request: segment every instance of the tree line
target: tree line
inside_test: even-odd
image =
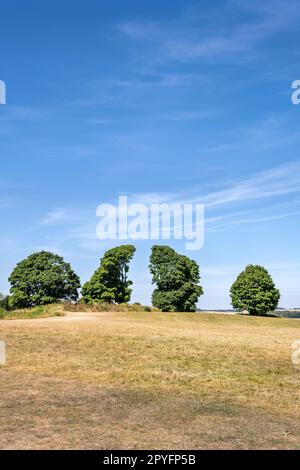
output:
[[[81,301],[89,304],[105,302],[118,304],[129,302],[132,294],[132,282],[128,276],[130,263],[136,250],[133,245],[121,245],[106,251],[101,259],[100,264],[89,280],[81,287],[80,279],[69,263],[65,262],[61,256],[45,251],[34,253],[18,263],[8,279],[11,286],[10,295],[5,297],[0,295],[0,306],[6,310],[32,307],[64,301],[75,302],[79,301],[79,292],[81,288]],[[187,256],[178,253],[169,246],[153,245],[151,252],[149,267],[152,278],[152,282],[155,286],[152,296],[152,305],[165,312],[171,311],[180,312],[195,312],[199,298],[203,293],[203,289],[200,284],[200,270],[198,264]],[[249,265],[240,273],[230,289],[230,293],[232,305],[236,310],[245,311],[253,315],[262,315],[276,309],[280,298],[280,294],[267,270],[263,266]]]

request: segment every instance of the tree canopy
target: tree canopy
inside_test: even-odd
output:
[[[132,290],[130,287],[133,283],[128,278],[129,264],[135,252],[135,247],[131,245],[121,245],[106,251],[100,261],[100,265],[91,278],[82,288],[82,296],[84,301],[88,303],[97,302],[109,302],[122,303],[129,302]]]
[[[241,272],[231,287],[230,292],[232,304],[234,308],[240,311],[246,311],[253,315],[263,315],[270,311],[274,311],[278,304],[280,298],[280,294],[267,270],[263,267],[258,265],[248,265],[243,272]]]
[[[167,246],[154,245],[152,249],[149,268],[152,275],[152,283],[157,284],[152,295],[152,304],[163,311],[180,311],[184,312],[189,311],[191,312],[196,310],[196,306],[199,296],[203,294],[203,288],[199,285],[200,279],[199,267],[195,261],[183,255],[178,254],[175,250]]]
[[[80,287],[80,282],[79,278],[72,269],[69,263],[66,263],[62,257],[46,251],[42,251],[33,254],[17,264],[9,278],[11,295],[9,299],[11,308],[23,308],[54,303],[62,300],[69,301],[76,301],[78,298],[78,290]]]

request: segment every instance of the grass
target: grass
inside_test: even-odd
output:
[[[7,342],[7,366],[0,368],[1,417],[1,448],[199,448],[287,448],[300,449],[300,410],[298,405],[300,396],[300,370],[291,364],[291,344],[300,337],[300,321],[287,319],[205,314],[171,314],[135,312],[74,313],[63,318],[39,320],[0,322],[0,339]]]
[[[64,316],[64,309],[61,303],[56,305],[52,305],[38,306],[31,308],[27,308],[14,310],[10,311],[6,311],[3,309],[0,310],[0,319],[6,319],[4,320],[15,319],[25,319],[44,318],[56,316]]]
[[[156,308],[147,306],[144,306],[139,303],[132,303],[134,304],[124,303],[118,304],[103,302],[97,302],[90,304],[88,304],[82,301],[75,303],[71,303],[67,302],[62,304],[64,311],[75,312],[89,312],[87,313],[96,312],[109,312],[107,311],[116,312],[138,312],[145,311],[151,312],[160,311]]]

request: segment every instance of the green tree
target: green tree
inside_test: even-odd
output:
[[[121,245],[106,251],[100,261],[100,265],[89,281],[85,283],[82,289],[82,298],[86,303],[99,302],[107,302],[124,303],[130,300],[132,289],[129,287],[132,285],[132,281],[128,280],[129,264],[136,250],[134,246],[130,245]]]
[[[280,294],[267,270],[263,267],[258,265],[248,265],[243,272],[241,272],[231,287],[230,291],[232,306],[239,311],[247,311],[252,315],[263,315],[270,311],[274,311],[278,304],[280,298]]]
[[[80,287],[80,282],[79,277],[75,274],[70,265],[64,261],[62,257],[46,251],[42,251],[33,254],[17,264],[9,279],[11,286],[10,290],[11,294],[9,300],[11,308],[23,308],[54,303],[62,300],[71,301],[76,301],[78,298],[78,290]]]
[[[203,288],[199,285],[200,279],[199,267],[195,261],[183,255],[178,254],[175,250],[167,246],[154,245],[152,249],[149,268],[152,275],[152,283],[157,285],[152,295],[152,305],[164,311],[173,311],[192,312],[196,310],[196,306],[199,296],[203,294]]]

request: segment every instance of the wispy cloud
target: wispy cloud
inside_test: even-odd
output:
[[[132,90],[135,91],[139,90],[144,91],[148,89],[152,91],[156,88],[164,88],[183,87],[195,84],[200,82],[204,83],[208,81],[208,75],[203,74],[172,72],[148,71],[139,70],[137,71],[132,71],[130,78],[117,78],[109,77],[111,78],[102,77],[93,79],[89,84],[90,89],[94,91],[101,90],[105,93],[118,90],[123,92]]]
[[[146,204],[157,203],[200,203],[205,205],[206,216],[205,221],[206,231],[210,232],[229,229],[242,224],[256,225],[300,216],[299,200],[291,200],[287,203],[283,203],[281,196],[300,193],[300,162],[296,161],[250,176],[244,180],[227,183],[223,183],[224,189],[202,194],[195,190],[185,191],[169,194],[158,193],[148,194],[137,194],[132,196],[132,200]],[[249,202],[259,201],[259,209],[255,209]],[[238,208],[241,210],[232,212],[232,208]],[[222,182],[218,182],[221,187]]]
[[[46,213],[39,223],[29,230],[34,231],[39,230],[42,235],[44,229],[46,229],[46,239],[45,244],[54,247],[56,252],[67,253],[69,249],[68,247],[71,241],[73,246],[89,251],[99,251],[99,245],[100,243],[96,235],[96,225],[97,221],[96,216],[96,206],[95,210],[89,209],[79,209],[67,207],[56,208]]]
[[[263,119],[253,125],[241,126],[235,127],[225,131],[222,136],[222,142],[216,145],[208,146],[200,151],[204,153],[223,153],[235,151],[244,151],[245,148],[254,151],[267,151],[282,148],[286,151],[287,147],[293,145],[300,143],[300,133],[296,127],[291,128],[291,121],[288,114],[275,116],[270,115]]]
[[[288,194],[300,192],[300,162],[293,162],[282,166],[263,172],[257,174],[229,187],[229,188],[206,195],[202,199],[203,203],[210,207],[222,205],[235,202],[247,201],[255,199],[260,199],[273,197]]]
[[[39,223],[37,227],[46,226],[53,226],[63,224],[77,224],[84,221],[88,220],[91,215],[91,211],[89,210],[60,207],[61,208],[56,208],[46,213]]]
[[[173,193],[146,193],[128,194],[128,203],[142,203],[146,205],[168,203],[200,203],[205,205],[205,232],[214,232],[232,229],[243,224],[255,227],[264,223],[270,223],[285,219],[300,218],[300,199],[283,200],[281,196],[300,193],[300,161],[296,161],[252,175],[245,179],[231,182],[230,185],[219,180],[218,185],[224,189],[201,194],[196,187],[192,190]],[[98,220],[95,213],[96,208],[82,209],[60,207],[47,212],[34,230],[41,230],[46,229],[47,238],[46,243],[55,246],[56,250],[64,250],[72,240],[72,245],[89,252],[98,251],[105,245],[96,238],[96,227]],[[117,196],[115,200],[105,201],[117,205],[118,201]],[[253,200],[259,202],[257,208],[252,204]],[[51,227],[52,239],[48,239]]]
[[[181,191],[171,194],[152,194],[151,197],[157,201],[172,202],[180,201],[183,202],[197,202],[205,204],[207,208],[216,208],[235,203],[251,201],[256,199],[258,200],[300,192],[300,161],[294,161],[253,175],[239,181],[231,181],[230,183],[218,182],[218,186],[223,186],[224,189],[201,194],[197,188]],[[149,201],[149,194],[141,194],[133,196],[141,201]]]
[[[60,208],[51,211],[47,213],[43,219],[41,221],[41,225],[52,225],[63,222],[70,221],[71,218],[72,220],[72,217],[69,212],[66,209]]]
[[[219,224],[215,224],[215,228],[209,227],[209,221],[207,221],[206,226],[206,232],[212,232],[223,231],[231,228],[235,226],[239,227],[243,224],[253,225],[257,226],[258,224],[271,222],[280,220],[284,219],[295,218],[300,218],[300,210],[295,212],[278,214],[278,215],[260,217],[246,218],[241,217],[236,220],[224,223],[224,218],[221,218]]]
[[[249,2],[238,2],[232,1],[218,7],[214,6],[209,15],[203,14],[195,8],[185,12],[177,18],[164,22],[127,21],[119,25],[117,29],[135,42],[143,42],[155,48],[161,60],[177,60],[183,62],[189,62],[207,59],[223,59],[238,55],[244,55],[274,35],[296,26],[300,14],[297,2],[290,1],[287,8],[282,8],[282,2],[274,1],[263,3],[254,1],[249,7]],[[245,15],[240,15],[240,21],[236,24],[232,21],[228,21],[229,17],[236,18],[240,12],[248,14],[245,20]]]
[[[163,113],[156,116],[156,119],[160,120],[173,121],[187,121],[202,120],[212,118],[216,116],[216,112],[208,111],[199,112],[193,111],[172,111],[174,112]]]
[[[178,71],[168,72],[157,70],[140,68],[124,72],[120,75],[112,76],[102,76],[94,77],[87,81],[85,85],[85,96],[72,100],[71,105],[83,107],[94,107],[106,103],[114,104],[115,103],[122,103],[122,106],[127,103],[132,104],[133,99],[140,100],[141,94],[145,99],[145,92],[153,97],[154,90],[171,90],[177,88],[186,88],[197,85],[206,85],[211,81],[211,77],[204,73],[186,73]],[[106,117],[102,117],[99,122],[102,124],[110,122]]]
[[[18,106],[8,104],[1,109],[0,121],[3,122],[27,121],[39,121],[43,119],[47,118],[53,114],[53,110],[46,108],[44,109],[18,105]]]

